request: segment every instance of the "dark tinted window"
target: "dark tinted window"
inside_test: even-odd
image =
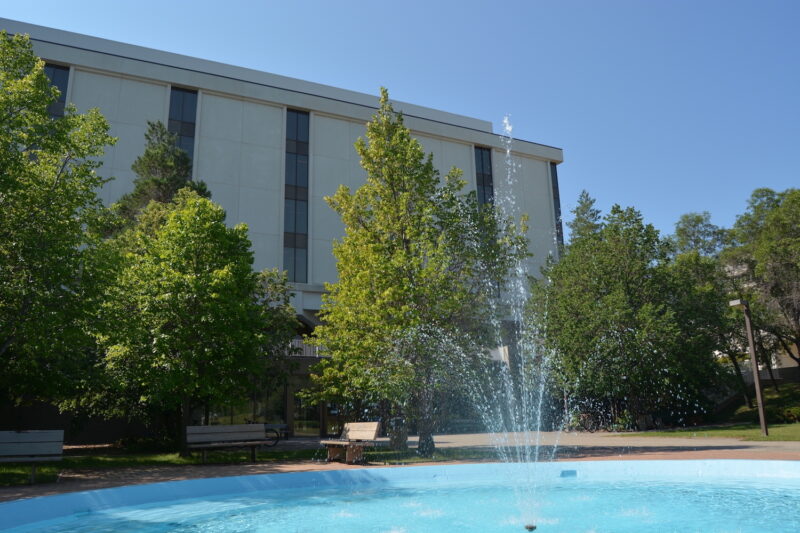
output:
[[[177,145],[185,150],[193,160],[194,143],[197,106],[197,91],[173,87],[171,91],[168,130],[178,135]]]
[[[56,87],[60,92],[56,101],[50,104],[48,111],[52,117],[62,117],[64,114],[69,78],[69,67],[46,63],[43,70],[50,80],[52,85]]]
[[[493,182],[491,158],[491,150],[487,148],[475,147],[476,188],[477,192],[478,200],[480,204],[492,203],[493,199]]]
[[[554,208],[556,235],[558,244],[563,246],[563,229],[561,215],[560,196],[557,169],[557,164],[552,162],[550,164],[550,169]]]
[[[286,134],[284,228],[284,265],[290,281],[307,282],[308,214],[309,136],[309,113],[301,111],[287,110]]]

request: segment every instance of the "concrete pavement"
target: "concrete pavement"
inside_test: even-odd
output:
[[[737,439],[696,437],[649,437],[601,432],[595,433],[565,433],[545,432],[538,436],[540,447],[539,460],[620,460],[725,459],[800,460],[800,442],[777,442],[743,441]],[[0,501],[127,485],[200,478],[322,470],[361,468],[365,467],[326,462],[324,449],[320,447],[318,438],[297,438],[281,442],[272,450],[319,449],[316,459],[278,463],[216,465],[159,466],[109,469],[64,469],[58,482],[28,486],[0,488]],[[434,439],[439,448],[464,448],[489,449],[497,444],[507,448],[536,442],[537,437],[531,433],[519,433],[505,436],[489,434],[438,435]],[[412,448],[417,443],[413,436],[409,441]],[[373,464],[366,468],[378,468],[387,466]]]

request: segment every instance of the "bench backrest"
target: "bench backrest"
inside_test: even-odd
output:
[[[237,425],[187,426],[187,444],[216,443],[258,440],[265,440],[264,424],[240,424]]]
[[[366,440],[364,441],[374,440],[377,438],[380,425],[380,422],[351,422],[346,424],[345,422],[340,439],[346,440]]]
[[[64,430],[31,430],[29,431],[0,431],[0,462],[27,462],[53,460],[60,460],[62,456]]]

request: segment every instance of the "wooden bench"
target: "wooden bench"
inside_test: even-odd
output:
[[[374,446],[377,438],[380,425],[380,422],[352,422],[345,424],[339,439],[333,440],[324,440],[320,443],[327,447],[327,459],[329,462],[341,458],[343,454],[346,463],[351,464],[363,461],[363,449],[367,446]]]
[[[27,431],[0,431],[0,462],[32,462],[30,481],[34,484],[36,473],[36,463],[44,461],[58,461],[62,459],[64,430],[31,430]]]
[[[251,461],[256,462],[256,448],[274,442],[265,438],[264,424],[240,424],[234,425],[187,426],[186,430],[187,444],[188,449],[198,449],[202,451],[202,461],[205,463],[208,449],[236,448],[244,448],[249,447],[251,452]]]

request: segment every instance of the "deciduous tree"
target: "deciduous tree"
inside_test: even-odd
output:
[[[492,321],[492,301],[513,262],[525,254],[525,239],[510,221],[501,219],[491,205],[479,206],[475,194],[464,194],[460,171],[454,168],[443,179],[390,104],[385,88],[381,93],[380,108],[367,127],[366,137],[355,144],[367,176],[366,184],[352,192],[344,185],[327,202],[342,218],[346,235],[333,246],[337,261],[338,281],[328,285],[321,316],[325,324],[315,329],[316,341],[330,358],[319,364],[312,378],[317,388],[311,396],[317,399],[357,402],[390,402],[416,423],[420,438],[419,453],[429,455],[435,450],[432,437],[437,391],[446,386],[452,367],[447,361],[458,349],[478,359],[486,346],[497,346],[498,339],[489,326]]]
[[[223,209],[189,189],[181,189],[170,204],[151,202],[140,215],[138,223],[118,237],[116,243],[123,255],[122,266],[110,287],[103,309],[104,324],[99,339],[105,351],[105,368],[113,406],[128,413],[156,408],[180,413],[179,439],[185,452],[185,427],[191,420],[192,409],[210,402],[221,405],[246,399],[254,387],[263,381],[274,356],[287,354],[295,325],[294,313],[288,301],[288,283],[276,273],[257,273],[252,270],[253,258],[245,225],[227,228]]]
[[[85,260],[96,244],[87,230],[104,212],[96,192],[105,180],[95,173],[105,146],[115,141],[108,134],[108,124],[96,109],[80,115],[71,104],[66,106],[63,118],[52,118],[47,106],[57,98],[58,90],[52,86],[44,72],[44,63],[34,55],[28,37],[20,35],[11,36],[2,31],[0,35],[0,208],[0,367],[0,386],[18,398],[22,395],[51,399],[67,391],[75,373],[82,371],[85,353],[93,344],[85,332],[85,323],[91,311],[87,298],[89,276],[84,272]]]

